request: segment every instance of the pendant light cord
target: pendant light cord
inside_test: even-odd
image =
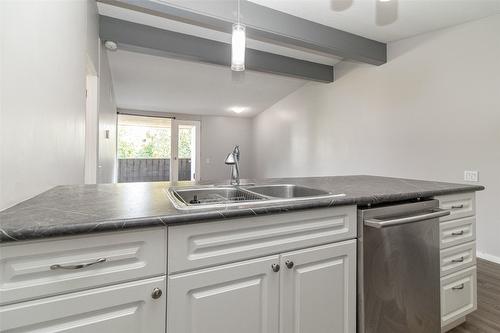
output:
[[[240,0],[237,0],[237,23],[240,24]]]

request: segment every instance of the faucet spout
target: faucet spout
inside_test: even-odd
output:
[[[231,153],[227,156],[225,160],[225,164],[231,166],[231,173],[230,184],[233,185],[239,185],[240,183],[239,158],[240,160],[240,150],[238,145],[236,145]]]

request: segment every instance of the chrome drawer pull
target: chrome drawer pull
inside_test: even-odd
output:
[[[459,236],[464,235],[464,230],[460,230],[459,232],[452,232],[451,235],[454,236]]]
[[[454,287],[452,287],[452,290],[460,290],[464,289],[464,283],[461,284],[461,285]]]
[[[458,259],[452,259],[451,262],[454,263],[460,263],[464,262],[464,258],[465,259],[463,256]]]
[[[51,270],[63,269],[72,270],[80,269],[91,266],[97,264],[106,262],[108,260],[105,258],[100,258],[92,262],[80,264],[72,265],[62,265],[58,264],[52,265],[50,267]]]
[[[459,209],[464,208],[464,204],[459,204],[461,205],[453,205],[452,204],[451,209]]]

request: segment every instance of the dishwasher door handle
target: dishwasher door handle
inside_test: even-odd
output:
[[[429,212],[419,215],[404,217],[400,217],[392,219],[381,219],[373,218],[364,220],[364,225],[371,227],[377,228],[381,228],[404,224],[417,222],[426,220],[430,219],[439,218],[445,216],[450,215],[450,211],[437,208]]]

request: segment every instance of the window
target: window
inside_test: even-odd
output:
[[[125,115],[119,115],[118,120],[118,159],[141,159],[156,158],[171,159],[171,120],[167,118],[146,117]]]
[[[199,172],[200,162],[199,158],[200,134],[200,121],[185,121],[159,117],[139,116],[118,114],[117,154],[118,162],[118,182],[178,181],[190,181],[199,179]]]

